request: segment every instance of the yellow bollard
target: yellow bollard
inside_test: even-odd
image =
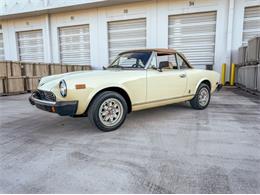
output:
[[[230,81],[230,85],[233,86],[234,86],[235,78],[235,64],[232,64],[231,66],[231,70]]]
[[[226,80],[226,64],[224,64],[226,63],[222,64],[222,74],[221,79],[221,83],[224,87]]]

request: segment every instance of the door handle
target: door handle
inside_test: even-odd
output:
[[[186,76],[186,74],[181,74],[179,75],[181,78],[185,78]]]

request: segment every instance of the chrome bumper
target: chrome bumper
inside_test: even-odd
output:
[[[34,92],[33,92],[31,96],[29,98],[29,102],[33,105],[42,110],[54,113],[56,113],[62,116],[74,116],[76,113],[77,109],[78,101],[64,101],[54,102],[40,99],[39,93],[38,95],[37,92],[38,91]]]

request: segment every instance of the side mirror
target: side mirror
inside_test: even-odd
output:
[[[163,68],[168,68],[169,66],[169,62],[167,61],[161,61],[159,64],[159,70],[161,73]]]

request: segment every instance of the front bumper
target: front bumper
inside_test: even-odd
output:
[[[78,103],[78,101],[60,101],[58,102],[48,101],[40,99],[40,96],[36,93],[38,92],[33,92],[31,96],[29,98],[29,102],[33,105],[42,110],[50,112],[59,114],[61,116],[73,116],[76,114]]]

